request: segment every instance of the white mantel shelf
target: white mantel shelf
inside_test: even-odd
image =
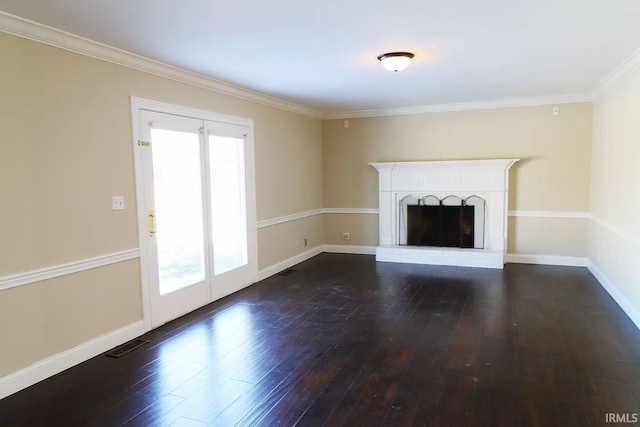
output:
[[[481,159],[477,160],[440,160],[418,161],[388,162],[380,162],[368,163],[377,169],[382,168],[393,168],[398,167],[402,168],[423,167],[443,167],[448,168],[458,166],[465,167],[474,166],[495,166],[508,168],[521,159]]]
[[[379,211],[380,241],[376,251],[376,259],[380,261],[494,268],[503,268],[507,238],[507,215],[509,180],[509,169],[520,159],[485,159],[481,160],[455,160],[369,163],[379,172]],[[442,198],[453,194],[461,198],[476,196],[485,200],[486,208],[484,235],[484,249],[441,248],[432,247],[424,248],[398,245],[398,236],[399,203],[402,198],[408,196],[422,197],[432,195]]]

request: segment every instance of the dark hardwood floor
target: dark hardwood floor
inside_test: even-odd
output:
[[[467,425],[542,426],[573,426],[606,425],[606,413],[631,414],[640,413],[640,333],[586,269],[508,264],[503,271],[495,270],[376,263],[372,256],[322,254],[295,267],[298,271],[289,276],[275,276],[170,323],[143,336],[152,342],[116,360],[102,355],[0,401],[0,426],[72,426],[79,425],[278,426],[463,426]]]

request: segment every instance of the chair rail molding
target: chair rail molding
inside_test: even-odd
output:
[[[2,277],[0,277],[0,291],[37,282],[51,279],[113,264],[133,259],[140,258],[140,248],[135,248],[127,250],[99,256],[95,257],[47,267],[40,269],[24,272]]]

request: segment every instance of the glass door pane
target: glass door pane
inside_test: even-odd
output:
[[[174,131],[161,129],[151,129],[155,209],[156,239],[158,260],[159,286],[161,296],[195,284],[205,280],[205,251],[201,171],[200,138],[198,133]]]
[[[210,173],[211,221],[213,244],[213,254],[214,274],[219,275],[247,264],[246,209],[244,157],[244,139],[213,135],[209,135],[208,141]]]

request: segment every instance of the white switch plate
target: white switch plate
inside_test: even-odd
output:
[[[560,114],[560,110],[559,106],[554,106],[552,110],[553,117],[554,116],[559,116]]]
[[[113,196],[112,199],[112,210],[124,210],[125,207],[124,202],[124,197],[122,196]]]

